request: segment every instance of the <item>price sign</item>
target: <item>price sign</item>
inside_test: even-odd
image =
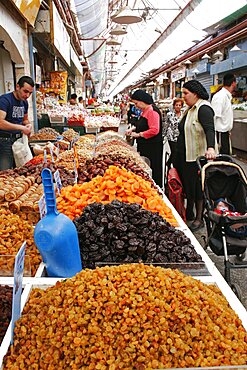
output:
[[[15,259],[14,274],[14,285],[13,289],[12,308],[12,327],[11,338],[11,342],[13,345],[14,332],[15,322],[20,318],[21,310],[21,301],[22,285],[24,266],[25,250],[26,246],[26,242],[24,242],[21,247],[17,254]]]
[[[45,195],[43,194],[40,199],[38,203],[40,213],[40,217],[41,219],[46,215],[47,211],[46,206]]]
[[[44,163],[47,163],[47,152],[48,151],[44,150]]]
[[[58,189],[58,193],[60,194],[61,193],[62,185],[60,175],[59,170],[56,170],[54,174],[54,177],[57,189]]]
[[[54,162],[54,160],[53,151],[51,147],[49,148],[50,150],[51,160],[53,164]]]
[[[77,184],[78,178],[78,177],[77,162],[75,158],[74,161],[74,168],[75,178],[74,183]]]

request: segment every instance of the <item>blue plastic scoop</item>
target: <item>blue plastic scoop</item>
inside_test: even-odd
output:
[[[65,215],[57,211],[55,194],[51,170],[47,168],[44,168],[41,175],[44,189],[46,203],[47,213],[37,224],[34,231],[34,241],[41,254],[43,261],[46,265],[47,273],[49,277],[72,277],[82,269],[78,237],[76,228],[73,222]]]

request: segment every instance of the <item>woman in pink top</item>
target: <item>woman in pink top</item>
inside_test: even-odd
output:
[[[142,110],[142,113],[134,128],[127,130],[126,134],[131,136],[137,140],[137,150],[141,156],[145,156],[150,160],[150,164],[152,171],[152,177],[156,184],[162,187],[162,157],[163,151],[162,128],[162,118],[161,113],[158,108],[154,104],[153,99],[150,94],[147,93],[143,90],[136,90],[131,97],[131,101],[135,104],[136,107]]]

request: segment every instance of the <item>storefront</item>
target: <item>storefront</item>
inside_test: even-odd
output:
[[[229,46],[228,52],[229,58],[211,66],[210,71],[211,74],[214,78],[216,84],[222,84],[224,75],[227,73],[232,73],[236,76],[236,80],[237,84],[235,92],[233,94],[234,122],[232,131],[231,135],[233,151],[243,157],[247,158],[247,143],[246,139],[247,135],[247,104],[244,102],[246,101],[244,97],[247,91],[247,61],[246,56],[247,44],[247,40],[238,44],[237,50],[230,50],[233,48]]]
[[[31,75],[30,74],[29,51],[28,36],[24,20],[14,8],[10,5],[8,9],[4,7],[4,5],[0,4],[0,94],[6,93],[14,90],[16,82],[23,74]],[[15,16],[12,16],[14,12]]]
[[[172,86],[171,97],[182,97],[182,86],[185,80],[186,72],[186,67],[184,66],[177,68],[172,71],[171,72],[171,80]]]
[[[193,65],[190,69],[187,69],[187,71],[186,75],[188,79],[194,78],[200,82],[204,87],[207,91],[210,97],[211,92],[210,87],[214,84],[214,80],[212,75],[210,75],[210,66],[209,59],[205,59],[207,60],[202,60]]]

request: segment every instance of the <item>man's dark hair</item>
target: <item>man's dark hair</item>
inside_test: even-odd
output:
[[[235,75],[231,73],[228,73],[224,75],[223,80],[223,85],[226,86],[231,86],[232,83],[236,81],[236,79]]]
[[[17,84],[21,87],[19,88],[22,88],[26,82],[28,84],[33,87],[34,87],[34,82],[32,78],[28,76],[23,76],[18,80]]]
[[[73,93],[72,95],[71,93],[71,99],[76,99],[77,98],[77,94]]]

